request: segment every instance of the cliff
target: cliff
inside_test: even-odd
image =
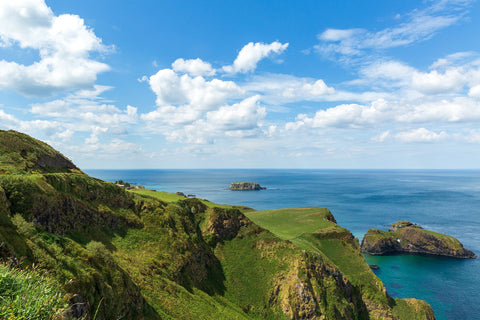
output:
[[[214,204],[206,200],[194,199],[152,190],[127,190],[88,176],[68,164],[44,167],[35,159],[44,154],[60,159],[62,155],[45,145],[20,133],[8,132],[9,140],[18,142],[0,146],[9,156],[8,161],[0,162],[0,212],[0,260],[17,259],[19,269],[35,263],[46,269],[69,299],[69,306],[62,311],[63,318],[106,319],[386,319],[433,319],[432,308],[421,301],[390,298],[380,280],[374,275],[360,254],[358,242],[349,231],[337,225],[332,214],[326,208],[302,208],[258,212],[248,208]],[[28,161],[21,160],[16,154],[22,140]],[[27,141],[34,145],[30,150]],[[17,168],[13,175],[11,168]]]
[[[363,238],[361,248],[362,252],[374,255],[383,255],[403,253],[404,254],[421,254],[441,256],[457,258],[476,258],[475,254],[469,250],[465,249],[461,243],[454,237],[423,229],[419,226],[408,221],[400,221],[391,225],[389,231],[384,231],[376,229],[370,229]]]
[[[267,189],[265,187],[261,187],[258,183],[248,182],[233,182],[235,183],[231,183],[229,187],[230,190],[239,191],[244,191],[259,190],[263,190]]]

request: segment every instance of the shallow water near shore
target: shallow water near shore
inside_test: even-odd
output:
[[[297,207],[320,206],[329,208],[340,225],[349,229],[360,240],[369,228],[387,229],[391,223],[401,220],[408,220],[428,229],[456,237],[469,249],[480,255],[480,171],[462,170],[278,170],[216,169],[212,170],[84,170],[88,175],[112,182],[119,179],[160,191],[175,192],[179,191],[218,203],[244,205],[260,210]],[[374,271],[384,282],[390,295],[394,297],[423,299],[432,305],[437,319],[480,319],[480,259],[457,260],[448,258],[402,255],[380,257],[365,255],[368,264],[377,264],[381,268]],[[268,190],[254,191],[231,191],[227,189],[231,182],[258,182]]]

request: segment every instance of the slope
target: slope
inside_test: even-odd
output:
[[[327,208],[296,208],[294,209],[284,209],[250,212],[246,213],[251,220],[261,226],[272,231],[281,238],[289,241],[309,252],[315,252],[336,266],[340,271],[352,284],[355,290],[360,291],[363,300],[369,312],[369,318],[397,318],[418,319],[433,318],[433,311],[422,301],[411,299],[391,299],[386,292],[384,285],[374,274],[366,263],[360,252],[360,247],[358,242],[348,230],[337,225],[332,213]]]

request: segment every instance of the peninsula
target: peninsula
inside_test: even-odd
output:
[[[235,183],[231,183],[229,187],[229,190],[240,191],[245,191],[260,190],[264,190],[267,188],[260,186],[260,184],[259,183],[249,182],[233,182]]]
[[[361,246],[361,252],[373,255],[386,255],[403,253],[404,254],[412,254],[431,255],[458,258],[476,258],[476,256],[472,251],[465,249],[461,243],[454,237],[430,231],[408,221],[399,221],[391,225],[389,231],[384,231],[377,229],[369,229],[363,239]]]

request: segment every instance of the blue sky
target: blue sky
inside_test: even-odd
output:
[[[480,4],[475,1],[239,1],[85,1],[0,0],[0,129],[13,129],[27,133],[54,146],[82,168],[480,168]]]

